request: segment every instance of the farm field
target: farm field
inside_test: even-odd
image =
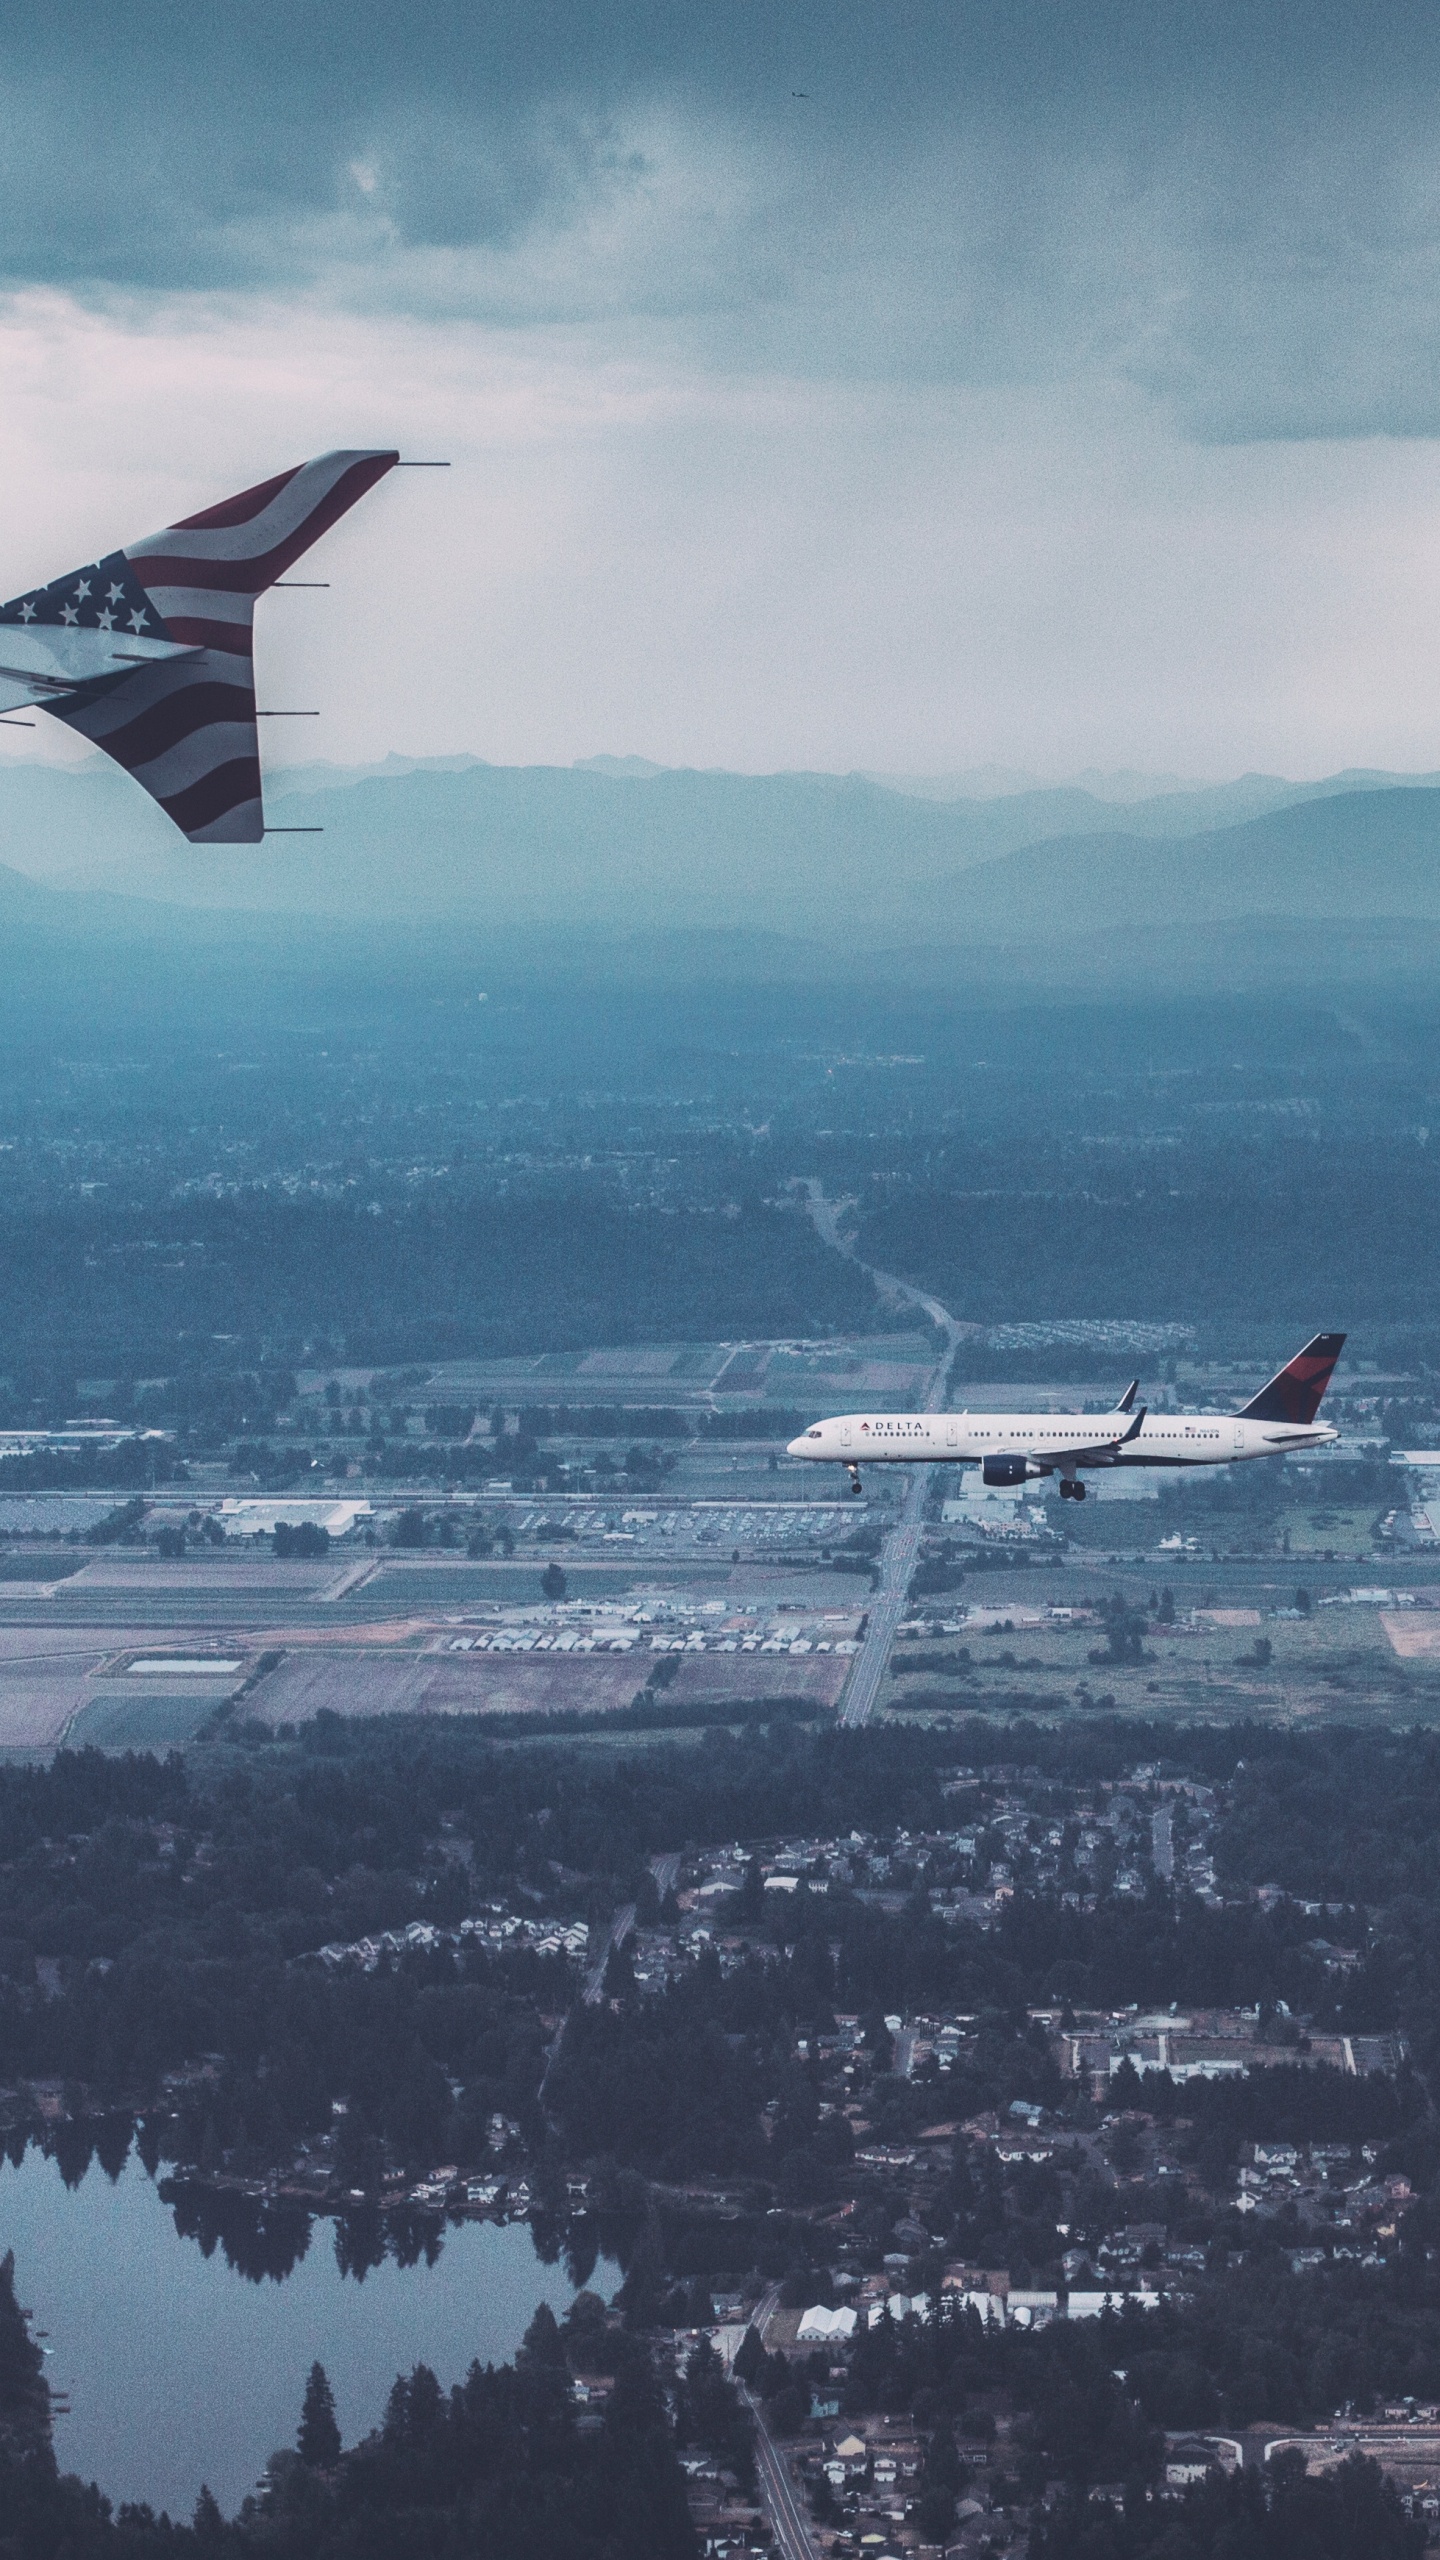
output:
[[[1150,1626],[1140,1664],[1090,1659],[1108,1652],[1104,1625],[1034,1623],[1040,1604],[1016,1602],[1010,1629],[945,1638],[901,1636],[879,1699],[882,1712],[975,1711],[1023,1701],[1035,1712],[1088,1712],[1098,1704],[1151,1718],[1324,1722],[1372,1718],[1387,1723],[1440,1722],[1440,1610],[1386,1610],[1362,1604],[1316,1610],[1308,1620],[1263,1615],[1242,1590],[1232,1606],[1216,1605],[1184,1634]],[[928,1667],[907,1668],[918,1655]]]
[[[574,1711],[593,1713],[628,1706],[643,1683],[646,1666],[621,1657],[479,1655],[405,1651],[387,1655],[316,1650],[286,1657],[245,1702],[250,1716],[270,1727],[305,1723],[324,1710],[349,1718],[407,1714],[475,1715]]]

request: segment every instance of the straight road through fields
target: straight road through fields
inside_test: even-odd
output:
[[[918,1553],[932,1468],[922,1466],[907,1470],[908,1480],[899,1515],[883,1546],[879,1564],[880,1580],[868,1614],[866,1633],[846,1685],[839,1720],[846,1727],[864,1726],[870,1718],[902,1615]],[[818,1180],[810,1179],[805,1186],[811,1219],[825,1243],[869,1272],[880,1288],[898,1301],[918,1307],[944,1335],[944,1348],[932,1374],[922,1410],[932,1413],[942,1408],[951,1359],[961,1334],[957,1321],[939,1300],[899,1277],[862,1262],[839,1232],[837,1205],[826,1200]]]
[[[880,1584],[871,1602],[865,1633],[846,1685],[839,1720],[847,1728],[868,1723],[887,1666],[893,1640],[904,1613],[909,1584],[918,1554],[931,1469],[919,1466],[911,1471],[898,1521],[886,1539],[880,1559]]]

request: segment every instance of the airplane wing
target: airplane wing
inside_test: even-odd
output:
[[[1113,1459],[1116,1452],[1138,1436],[1146,1416],[1147,1408],[1141,1406],[1122,1432],[1099,1438],[1091,1445],[1079,1448],[1073,1446],[1051,1447],[1039,1442],[1033,1444],[1027,1454],[1033,1461],[1052,1466],[1070,1463],[1085,1465],[1103,1464]]]
[[[343,451],[321,456],[0,607],[0,708],[43,706],[123,766],[192,843],[254,843],[265,835],[254,689],[252,632],[255,600],[399,460],[394,451]]]

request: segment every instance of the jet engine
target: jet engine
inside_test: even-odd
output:
[[[986,1486],[1011,1488],[1021,1485],[1032,1475],[1039,1475],[1041,1470],[1020,1454],[997,1454],[985,1456],[982,1463],[982,1480]]]

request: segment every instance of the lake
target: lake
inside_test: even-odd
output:
[[[378,2423],[394,2376],[423,2360],[447,2387],[472,2363],[510,2359],[541,2300],[562,2315],[576,2290],[564,2266],[542,2263],[528,2225],[412,2217],[405,2263],[354,2243],[344,2226],[291,2209],[283,2277],[242,2275],[206,2229],[209,2252],[177,2230],[176,2218],[133,2153],[114,2180],[96,2163],[69,2189],[54,2161],[32,2146],[19,2168],[0,2160],[0,2253],[14,2249],[17,2294],[50,2352],[45,2371],[53,2391],[71,2396],[71,2413],[54,2421],[61,2468],[95,2479],[113,2500],[143,2500],[187,2521],[203,2481],[228,2515],[255,2485],[272,2450],[293,2443],[306,2377],[317,2357],[327,2368],[346,2445]],[[602,2256],[587,2281],[608,2300],[621,2280],[618,2265]]]

